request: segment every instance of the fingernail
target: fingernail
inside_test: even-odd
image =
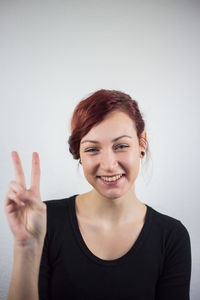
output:
[[[20,202],[20,203],[23,207],[25,204],[25,203],[21,201]]]

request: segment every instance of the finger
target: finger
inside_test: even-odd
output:
[[[14,203],[21,207],[22,206],[23,206],[26,204],[18,198],[16,194],[17,193],[15,193],[11,191],[9,191],[6,196],[6,201],[5,206],[9,206],[9,205]]]
[[[16,181],[19,185],[21,185],[25,190],[26,186],[24,174],[21,163],[18,153],[15,151],[12,152],[12,157],[14,166]]]
[[[40,192],[40,167],[39,154],[37,152],[33,152],[32,159],[32,164],[31,181],[31,185],[30,189],[38,193]]]
[[[16,203],[12,202],[14,203],[12,203],[5,207],[5,210],[6,214],[16,213],[18,210],[22,208],[22,205],[21,207],[16,205]]]
[[[16,181],[12,180],[14,181],[10,181],[9,186],[9,191],[13,191],[17,193],[21,193],[25,191],[24,190],[21,185],[19,185]]]
[[[7,194],[5,206],[9,205],[14,202],[19,205],[27,205],[33,207],[38,207],[38,201],[36,201],[37,197],[35,197],[34,192],[33,194],[30,190],[26,190],[19,192],[19,193],[12,190],[9,190]]]

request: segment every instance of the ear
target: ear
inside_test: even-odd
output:
[[[145,130],[144,130],[140,136],[139,144],[140,146],[140,151],[144,151],[145,152],[146,151],[147,141],[147,134]]]

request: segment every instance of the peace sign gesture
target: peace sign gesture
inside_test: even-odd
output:
[[[15,242],[19,247],[29,246],[43,243],[46,232],[46,204],[42,202],[40,194],[40,167],[39,156],[37,152],[33,152],[32,161],[31,184],[30,189],[27,189],[23,170],[19,156],[17,152],[13,151],[12,156],[14,166],[16,181],[11,181],[9,185],[9,190],[6,195],[5,204],[5,210],[9,225],[14,236]]]

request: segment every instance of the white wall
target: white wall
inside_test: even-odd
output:
[[[81,169],[77,171],[77,164],[68,151],[69,124],[74,107],[84,97],[100,88],[115,89],[128,93],[137,100],[145,118],[152,159],[152,174],[144,176],[151,180],[147,183],[140,174],[136,184],[137,195],[140,199],[157,210],[181,220],[190,233],[192,248],[192,263],[191,300],[197,300],[200,294],[199,281],[200,276],[199,203],[199,156],[200,144],[199,140],[200,86],[200,63],[199,59],[200,47],[200,1],[190,0],[148,0],[144,1],[124,0],[119,1],[76,0],[38,1],[0,0],[0,144],[1,148],[0,163],[0,284],[0,299],[6,299],[11,275],[12,265],[13,237],[8,225],[4,210],[4,201],[9,182],[15,178],[10,151],[17,150],[22,160],[28,187],[30,183],[31,161],[32,152],[36,151],[40,154],[41,168],[41,192],[44,200],[60,198],[87,191],[91,188],[84,179]]]

